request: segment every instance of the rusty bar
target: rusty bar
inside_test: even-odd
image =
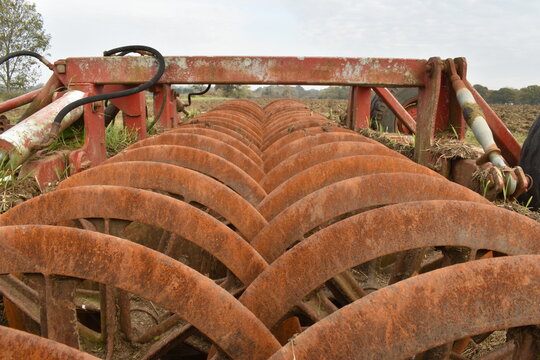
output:
[[[415,133],[416,131],[416,122],[400,103],[387,88],[374,87],[373,89],[375,92],[383,101],[394,114],[398,119],[410,132]]]
[[[19,359],[40,360],[44,359],[51,360],[100,360],[91,355],[67,346],[57,342],[24,332],[0,326],[0,346],[2,358],[9,359]]]
[[[303,137],[313,135],[324,132],[340,132],[351,133],[351,129],[346,129],[336,126],[322,126],[318,125],[318,126],[304,128],[298,129],[295,128],[292,132],[287,131],[287,133],[283,132],[275,135],[279,135],[272,139],[268,139],[264,141],[261,147],[263,153],[270,153],[274,152],[289,143]]]
[[[221,141],[234,147],[245,154],[259,166],[262,167],[263,163],[260,150],[252,147],[247,146],[246,144],[232,136],[216,130],[203,128],[191,128],[181,127],[172,131],[166,133],[168,134],[176,134],[189,133],[202,135],[214,138],[215,139]]]
[[[53,98],[54,93],[60,89],[64,87],[59,77],[53,74],[44,86],[39,93],[33,100],[29,106],[21,116],[19,119],[19,122],[38,111],[44,107],[50,104]]]
[[[279,213],[295,202],[314,191],[338,181],[354,177],[368,174],[402,172],[427,175],[440,178],[444,178],[431,170],[410,161],[394,157],[374,155],[359,155],[348,157],[330,160],[311,167],[297,174],[281,184],[268,194],[258,207],[259,212],[269,221]]]
[[[385,147],[380,147],[372,144],[361,142],[334,142],[325,144],[314,146],[289,157],[283,161],[266,174],[261,183],[265,190],[269,193],[281,184],[302,171],[326,161],[358,155],[380,155],[406,159],[404,156]]]
[[[491,330],[540,323],[540,310],[533,299],[537,299],[540,292],[540,255],[523,255],[514,257],[495,258],[457,265],[412,278],[381,290],[342,309],[310,328],[296,338],[293,345],[288,344],[273,356],[271,360],[286,359],[350,359],[361,353],[363,359],[406,358],[455,339]],[[418,303],[423,303],[422,311],[418,311]],[[331,337],[333,341],[324,341]]]
[[[110,218],[135,221],[154,226],[176,234],[204,249],[217,258],[245,284],[250,284],[267,265],[261,256],[242,238],[224,224],[202,211],[179,200],[153,192],[125,187],[100,185],[94,186],[77,187],[54,191],[34,198],[23,203],[0,216],[0,225],[23,224],[53,224],[61,221],[85,218]]]
[[[433,144],[435,132],[435,123],[442,78],[442,65],[439,58],[431,58],[426,66],[426,70],[424,74],[425,78],[425,87],[419,88],[418,101],[417,130],[415,144],[415,160],[422,165],[428,165],[430,162],[429,154],[427,151]]]
[[[137,162],[122,162],[102,165],[72,176],[60,183],[57,189],[62,189],[90,185],[114,185],[156,190],[182,196],[212,209],[232,223],[244,237],[249,241],[268,223],[253,206],[242,197],[225,185],[201,173],[174,165],[153,162],[139,161]]]
[[[149,146],[120,153],[106,161],[106,164],[118,162],[133,161],[150,161],[168,163],[198,171],[202,173],[217,179],[233,189],[245,199],[255,206],[261,202],[267,194],[257,181],[256,181],[236,165],[216,155],[201,150],[183,146],[161,145],[159,146]]]
[[[297,201],[279,213],[254,239],[252,244],[259,253],[270,263],[276,259],[298,240],[302,240],[306,233],[339,216],[360,210],[390,204],[414,201],[438,199],[470,201],[485,204],[491,203],[475,192],[446,180],[430,176],[407,173],[384,173],[355,177],[340,181],[317,190]]]
[[[217,124],[202,122],[204,123],[192,123],[180,126],[176,128],[169,131],[168,133],[172,133],[190,131],[194,129],[208,129],[222,133],[230,136],[242,142],[247,146],[251,148],[255,153],[260,153],[260,150],[257,144],[246,136],[246,134],[240,129],[236,129],[234,130]]]
[[[423,86],[423,74],[426,60],[406,59],[362,58],[270,57],[230,56],[225,57],[166,57],[166,70],[158,83],[173,83],[219,84],[226,83],[249,84],[288,84],[311,85],[367,85],[391,87],[396,86]],[[153,76],[157,65],[154,58],[145,56],[141,57],[123,56],[124,57],[71,58],[55,63],[55,67],[65,66],[67,79],[74,79],[78,82],[92,82],[98,84],[130,84],[143,83]]]
[[[180,133],[167,133],[156,136],[137,142],[125,149],[128,151],[146,146],[163,145],[172,145],[185,146],[205,151],[219,156],[234,164],[242,169],[256,181],[260,181],[264,176],[261,166],[258,165],[245,154],[234,147],[214,138],[198,134]]]
[[[265,163],[265,169],[267,173],[280,163],[289,157],[301,151],[318,145],[335,142],[346,141],[369,143],[382,147],[383,145],[359,134],[353,133],[334,132],[330,133],[323,132],[312,136],[307,136],[292,142],[277,150],[273,153],[265,152],[266,157],[264,161]]]
[[[29,103],[32,102],[35,97],[40,93],[41,89],[39,89],[19,96],[0,103],[0,113],[4,113],[5,112]]]
[[[12,275],[2,275],[0,278],[0,292],[3,296],[5,302],[6,299],[12,303],[27,316],[38,324],[40,320],[40,302],[39,295],[36,291],[14,276]],[[19,320],[15,320],[13,325],[8,315],[8,321],[11,326],[22,330],[25,326],[20,323],[24,323],[20,316],[14,315]]]
[[[431,200],[391,205],[361,213],[338,222],[321,230],[298,244],[274,261],[246,290],[240,299],[259,319],[271,328],[276,322],[313,290],[334,276],[348,269],[379,257],[405,250],[435,246],[459,246],[489,249],[511,255],[540,253],[540,224],[532,219],[494,206],[472,202],[449,200]],[[309,271],[317,263],[317,271]],[[390,237],[393,241],[384,241]],[[268,293],[273,294],[270,300]]]
[[[20,272],[58,274],[94,281],[119,288],[149,300],[167,310],[177,313],[207,336],[233,359],[266,359],[280,348],[279,343],[264,325],[233,296],[209,279],[181,263],[155,251],[133,243],[127,240],[104,234],[72,228],[38,225],[4,226],[0,228],[0,257],[5,260],[0,263],[0,274]]]
[[[42,310],[41,321],[42,334],[50,339],[67,345],[77,349],[79,348],[79,339],[77,327],[77,319],[74,301],[75,288],[77,280],[73,279],[49,275],[45,275],[41,306]]]

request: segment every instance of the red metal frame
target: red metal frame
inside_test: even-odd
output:
[[[436,134],[451,129],[463,140],[466,127],[443,61],[437,57],[428,60],[410,59],[297,57],[166,57],[166,72],[151,90],[154,98],[154,114],[158,114],[165,98],[165,102],[158,124],[163,128],[173,128],[178,122],[175,97],[170,84],[221,84],[225,83],[244,84],[338,85],[352,86],[348,109],[348,126],[353,129],[369,128],[371,88],[377,93],[406,127],[416,133],[416,159],[419,163],[428,164],[433,160],[426,151],[433,143]],[[85,91],[88,95],[112,92],[145,82],[155,74],[157,65],[154,58],[146,56],[125,56],[119,57],[70,58],[57,61],[54,65],[55,73],[44,88],[37,95],[31,107],[36,109],[50,102],[51,92],[60,86]],[[85,145],[80,149],[72,152],[69,157],[72,173],[101,163],[106,157],[102,104],[85,105]],[[471,87],[493,130],[497,143],[510,164],[514,166],[519,158],[520,146],[497,116]],[[123,111],[125,125],[137,131],[140,139],[146,137],[146,99],[143,93],[110,101]],[[387,89],[391,87],[419,87],[418,111],[416,122]],[[464,58],[456,58],[459,76],[465,79],[467,65]],[[0,104],[1,108],[10,105]]]

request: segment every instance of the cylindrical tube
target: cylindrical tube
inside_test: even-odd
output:
[[[33,101],[36,96],[40,93],[41,89],[39,89],[29,93],[13,98],[4,102],[0,103],[0,113],[2,113],[13,109],[18,107],[29,103]]]
[[[35,148],[48,138],[53,121],[55,117],[66,105],[84,97],[85,93],[75,90],[68,92],[63,96],[49,105],[35,113],[16,125],[6,131],[0,135],[0,150],[9,156],[9,160],[12,166],[17,166],[27,159]],[[83,108],[79,107],[70,112],[61,123],[60,130],[63,130],[75,122],[83,114]]]

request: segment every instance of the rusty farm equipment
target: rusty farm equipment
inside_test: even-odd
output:
[[[466,80],[466,63],[463,58],[443,60],[246,57],[164,57],[148,47],[125,47],[106,52],[104,57],[63,59],[50,66],[54,73],[43,89],[0,104],[2,112],[30,102],[21,122],[0,135],[3,161],[19,164],[42,185],[56,180],[55,175],[68,169],[71,175],[53,191],[35,197],[0,215],[0,286],[8,327],[0,327],[0,356],[36,358],[177,359],[468,359],[474,349],[483,349],[478,359],[536,359],[539,354],[540,292],[540,224],[524,216],[496,206],[472,189],[472,174],[482,168],[487,175],[486,190],[492,195],[517,196],[527,190],[530,181],[517,165],[520,145]],[[351,87],[347,121],[340,126],[293,99],[277,99],[262,107],[246,99],[231,100],[186,121],[176,112],[185,110],[173,94],[171,84],[229,84],[259,84],[346,85]],[[409,132],[391,135],[400,141],[414,137],[414,161],[357,131],[369,128],[372,89]],[[468,123],[485,151],[478,159],[436,157],[430,150],[440,135],[451,130],[462,141]],[[106,120],[120,111],[125,125],[136,132],[140,141],[107,159],[104,140]],[[83,148],[30,158],[78,118],[84,120],[85,142]],[[418,87],[416,116],[403,107],[388,88]],[[146,92],[153,95],[154,122],[167,131],[147,138]]]

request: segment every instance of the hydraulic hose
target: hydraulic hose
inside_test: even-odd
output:
[[[45,57],[37,53],[36,52],[23,50],[24,51],[16,51],[8,54],[0,58],[0,65],[12,58],[23,56],[30,56],[35,58],[41,62],[51,70],[55,70],[53,64],[48,61]]]
[[[146,130],[147,132],[151,130],[160,118],[163,113],[168,97],[166,90],[164,86],[163,93],[164,91],[163,99],[157,114],[154,117],[153,121],[149,124],[147,126]]]
[[[207,93],[210,89],[212,85],[213,84],[209,84],[207,87],[207,88],[200,92],[189,93],[188,96],[188,104],[183,107],[186,107],[191,105],[191,96],[203,95],[203,94]]]
[[[50,138],[54,138],[58,135],[60,128],[60,124],[63,119],[69,112],[78,107],[89,103],[127,96],[146,90],[155,84],[163,74],[165,69],[165,61],[163,56],[157,50],[150,47],[139,45],[134,45],[115,48],[104,52],[104,56],[111,56],[118,53],[122,56],[130,52],[149,53],[157,59],[158,63],[158,69],[155,75],[148,81],[133,88],[111,93],[95,95],[81,99],[69,104],[60,111],[55,118],[52,127],[51,126]]]

